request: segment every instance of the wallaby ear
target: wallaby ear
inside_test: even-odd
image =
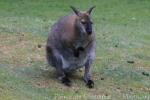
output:
[[[72,6],[69,7],[74,11],[75,14],[79,16],[80,12],[79,10]]]
[[[97,6],[93,6],[90,8],[89,9],[87,12],[87,13],[91,14],[91,13],[94,7],[95,8]]]

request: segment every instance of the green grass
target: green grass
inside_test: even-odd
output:
[[[150,26],[150,0],[81,0],[12,0],[0,0],[0,100],[67,100],[73,99],[76,100],[98,99],[123,100],[150,100],[150,95],[149,97],[150,89],[150,33],[149,35],[150,30],[149,26]],[[47,63],[45,57],[45,46],[48,32],[52,24],[54,23],[62,16],[72,13],[71,9],[68,6],[73,5],[83,10],[85,10],[92,5],[96,5],[96,9],[92,12],[96,34],[97,44],[96,53],[96,57],[95,61],[93,65],[93,78],[95,81],[95,89],[90,89],[86,88],[84,83],[82,80],[83,70],[82,72],[78,72],[74,75],[72,80],[73,86],[69,88],[64,86],[58,82],[55,78],[55,74],[53,68],[47,68]],[[126,62],[131,60],[135,62],[132,64]],[[41,48],[37,48],[40,44]]]

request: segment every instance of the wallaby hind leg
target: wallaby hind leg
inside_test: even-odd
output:
[[[63,65],[61,56],[58,52],[53,50],[49,47],[47,47],[47,59],[50,65],[54,67],[55,67],[58,79],[65,85],[67,86],[71,86],[71,82],[67,76],[66,74],[65,76],[65,74],[62,67]]]
[[[71,82],[69,78],[68,79],[68,75],[66,75],[66,73],[61,69],[63,68],[57,67],[56,68],[57,76],[60,81],[65,85],[67,86],[71,86]]]

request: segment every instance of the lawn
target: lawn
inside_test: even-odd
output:
[[[109,100],[150,100],[150,27],[150,1],[148,0],[79,0],[0,0],[0,100],[94,100]],[[96,5],[96,7],[92,13],[96,35],[97,43],[96,54],[96,58],[93,64],[93,78],[95,82],[95,87],[92,89],[88,89],[82,79],[83,71],[82,69],[80,70],[72,76],[72,83],[73,83],[71,87],[67,87],[63,85],[55,79],[55,74],[54,70],[50,67],[48,67],[45,57],[45,46],[49,30],[52,25],[62,16],[72,13],[72,11],[69,6],[72,5],[82,10],[85,10],[93,5]]]

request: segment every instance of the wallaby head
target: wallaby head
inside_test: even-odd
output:
[[[76,19],[76,23],[75,24],[78,29],[79,29],[81,33],[90,35],[91,34],[93,33],[92,25],[93,23],[91,17],[91,13],[94,7],[95,9],[95,6],[92,7],[86,11],[82,12],[75,8],[76,7],[71,6],[72,11],[73,10],[77,17]]]

